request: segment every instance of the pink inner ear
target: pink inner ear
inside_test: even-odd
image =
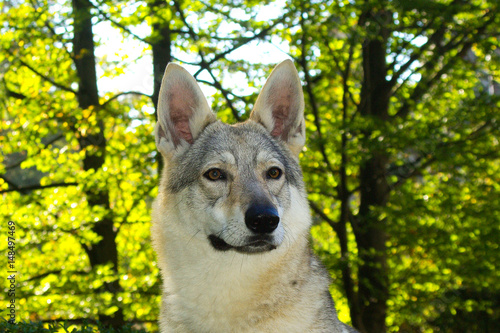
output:
[[[194,94],[189,87],[183,87],[183,85],[173,88],[168,97],[169,113],[170,120],[169,124],[174,144],[176,145],[180,144],[181,138],[191,144],[194,142],[189,123],[190,119],[193,115],[193,111],[195,107],[194,102]]]
[[[274,121],[274,127],[272,131],[271,130],[271,135],[276,137],[280,137],[284,140],[288,139],[289,125],[287,122],[289,121],[290,106],[281,104],[282,105],[273,106],[273,110],[272,113]]]
[[[177,136],[183,139],[189,143],[192,144],[194,140],[193,139],[189,124],[189,118],[191,113],[186,112],[182,110],[177,109],[173,109],[170,114],[171,122],[173,123],[175,132]],[[175,140],[178,141],[173,143],[175,144],[180,143],[180,140]]]

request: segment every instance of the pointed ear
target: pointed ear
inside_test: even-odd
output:
[[[155,128],[155,139],[158,150],[166,157],[178,147],[182,145],[192,144],[203,129],[209,124],[216,121],[216,117],[211,111],[206,99],[194,78],[183,68],[177,64],[169,63],[164,74],[159,94],[158,109],[158,121]]]
[[[275,67],[260,93],[250,116],[250,119],[261,124],[269,131],[271,135],[285,142],[293,153],[298,156],[305,143],[304,99],[300,80],[292,60],[285,60]]]

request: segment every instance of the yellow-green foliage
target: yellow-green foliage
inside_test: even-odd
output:
[[[266,56],[252,57],[250,51],[275,44],[295,59],[305,87],[307,145],[300,157],[316,224],[312,227],[312,245],[332,274],[332,291],[341,320],[351,320],[342,274],[348,266],[354,294],[358,293],[360,260],[354,231],[360,208],[360,164],[381,151],[388,157],[384,176],[390,186],[388,204],[371,209],[370,218],[385,230],[388,294],[386,323],[389,331],[450,332],[470,326],[470,331],[486,331],[499,324],[500,237],[499,82],[498,4],[493,1],[466,1],[454,6],[448,1],[301,1],[277,2],[239,1],[172,1],[153,8],[150,1],[91,1],[101,106],[80,109],[77,98],[78,80],[72,48],[72,2],[47,0],[32,2],[7,1],[0,14],[0,148],[0,222],[0,252],[3,257],[0,279],[7,278],[8,221],[15,223],[16,321],[98,319],[98,315],[111,315],[121,308],[126,321],[141,323],[145,329],[156,329],[161,283],[149,236],[151,203],[157,192],[159,158],[153,139],[154,119],[152,66],[138,70],[136,64],[151,56],[151,45],[161,37],[155,29],[169,22],[171,60],[182,62],[203,82],[213,109],[226,123],[247,118],[263,80],[273,66]],[[391,32],[385,46],[387,84],[392,83],[387,121],[360,115],[363,101],[365,41],[377,39],[383,26]],[[91,228],[104,218],[111,218],[117,234],[118,266],[116,273],[111,264],[91,267],[86,250],[101,239]],[[97,128],[102,121],[107,152],[101,169],[83,171],[84,149],[78,140]],[[132,92],[110,88],[134,68],[148,88]],[[110,205],[89,205],[86,192],[107,189]],[[345,179],[348,213],[342,221],[340,187]],[[347,251],[342,258],[338,229],[345,226]],[[105,48],[110,33],[122,42],[122,49]],[[11,299],[7,282],[0,291],[1,306]],[[388,20],[368,25],[366,19],[386,12]],[[118,280],[122,291],[103,291],[104,284]]]

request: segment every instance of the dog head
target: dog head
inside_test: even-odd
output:
[[[301,170],[298,164],[298,155],[305,143],[304,101],[300,80],[292,62],[288,60],[278,65],[273,71],[259,95],[248,121],[233,126],[217,121],[194,78],[179,65],[169,64],[165,72],[160,93],[158,109],[158,122],[155,129],[156,146],[166,161],[160,191],[164,193],[169,203],[167,210],[174,210],[181,221],[174,221],[185,233],[194,237],[200,237],[215,249],[221,251],[235,251],[243,253],[269,252],[281,245],[288,233],[295,235],[298,230],[307,230],[310,220],[298,212],[308,212],[303,186]]]

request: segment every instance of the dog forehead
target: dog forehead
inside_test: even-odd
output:
[[[245,163],[258,162],[262,162],[263,160],[276,159],[283,163],[287,156],[283,149],[260,125],[252,124],[239,124],[234,126],[223,124],[207,130],[200,138],[200,142],[204,149],[208,148],[205,158],[210,160],[216,156],[228,163],[236,164],[245,161]]]

